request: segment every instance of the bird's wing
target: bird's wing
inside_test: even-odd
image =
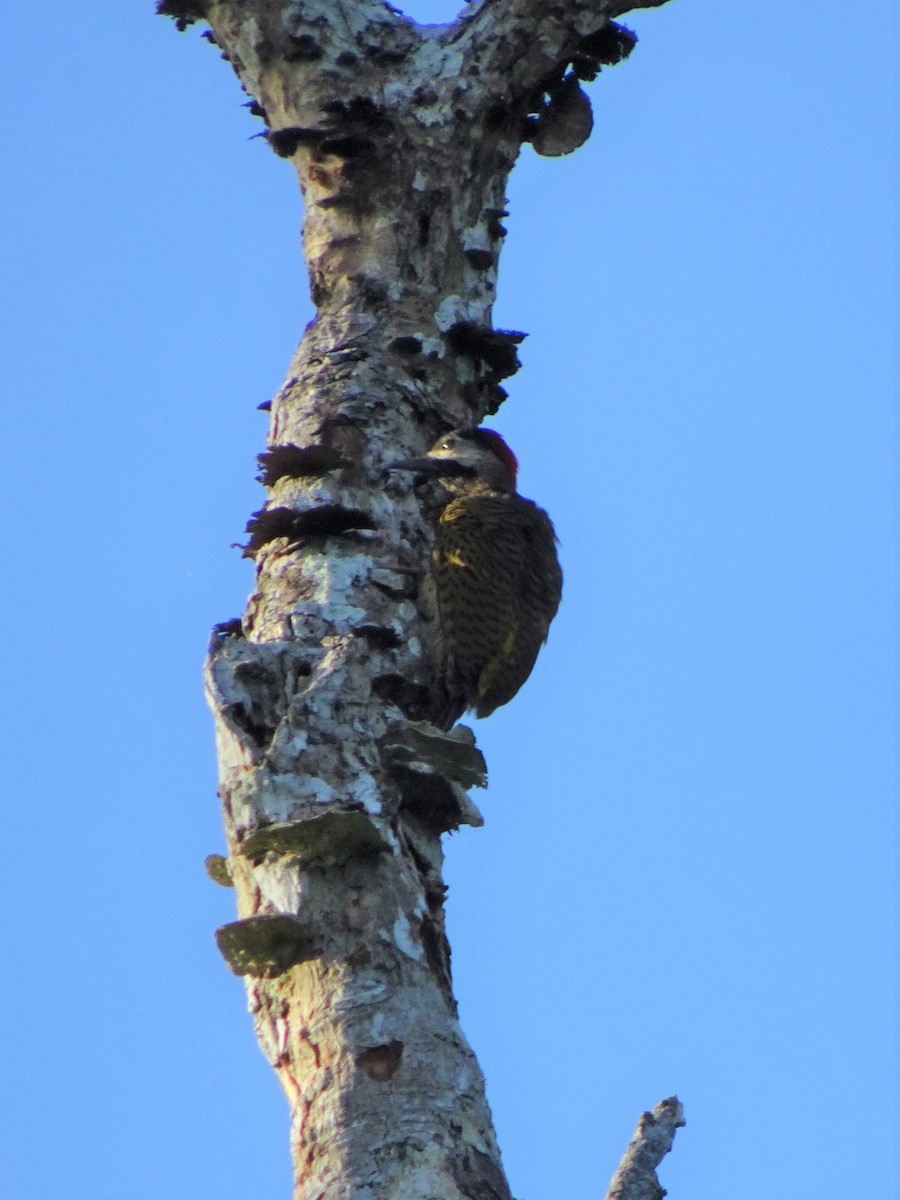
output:
[[[438,672],[450,691],[483,716],[512,698],[529,674],[559,601],[561,578],[555,550],[555,536],[548,516],[529,501],[514,495],[465,497],[448,505],[439,521],[434,550],[434,571],[438,597],[439,623]]]

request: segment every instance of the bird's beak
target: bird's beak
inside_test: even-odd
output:
[[[415,458],[396,460],[386,465],[386,470],[400,470],[421,473],[434,474],[445,465],[440,460],[425,456]]]

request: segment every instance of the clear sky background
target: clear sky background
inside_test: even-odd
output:
[[[591,85],[597,125],[589,145],[563,161],[540,160],[526,147],[514,174],[496,324],[530,331],[508,403],[493,421],[520,454],[522,490],[550,510],[562,541],[565,601],[532,679],[516,701],[476,728],[492,774],[483,828],[448,841],[449,923],[462,1023],[482,1063],[511,1185],[519,1200],[598,1200],[643,1109],[676,1092],[688,1118],[660,1175],[673,1200],[894,1200],[897,1196],[894,716],[896,342],[896,18],[892,0],[875,0],[851,14],[811,0],[776,6],[681,0],[624,19],[641,35],[632,59]],[[252,477],[267,425],[257,406],[276,391],[310,310],[299,242],[300,204],[293,172],[259,140],[231,71],[195,29],[183,35],[142,4],[51,3],[10,7],[4,17],[3,601],[2,1120],[3,1200],[282,1200],[289,1195],[288,1108],[254,1041],[241,984],[220,961],[211,932],[233,916],[233,895],[206,880],[203,856],[222,849],[211,725],[199,674],[209,626],[241,612],[253,572],[232,548],[263,496]],[[437,21],[450,11],[417,0],[416,15]]]

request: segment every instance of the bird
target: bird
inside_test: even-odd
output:
[[[483,718],[513,698],[529,676],[562,598],[562,576],[554,527],[546,511],[517,492],[517,458],[499,433],[483,427],[454,429],[440,438],[424,456],[392,462],[389,468],[419,473],[436,481],[439,500],[434,513],[434,533],[429,576],[434,599],[433,671],[429,720],[439,728],[448,731],[467,710]]]

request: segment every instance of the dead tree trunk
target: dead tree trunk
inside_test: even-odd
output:
[[[264,120],[271,148],[295,166],[304,200],[304,247],[316,311],[272,406],[268,450],[259,458],[268,501],[249,523],[246,553],[256,561],[256,585],[243,618],[216,629],[207,661],[207,689],[215,717],[228,858],[211,863],[213,876],[236,887],[239,920],[217,931],[220,948],[232,969],[244,976],[257,1036],[291,1103],[295,1200],[498,1200],[509,1197],[478,1065],[457,1021],[444,928],[441,835],[481,819],[465,790],[483,781],[483,763],[466,728],[445,735],[420,719],[429,676],[428,627],[416,603],[430,532],[408,479],[385,474],[387,461],[423,450],[451,427],[476,425],[504,400],[501,381],[517,368],[516,333],[493,330],[491,320],[508,174],[525,139],[546,155],[567,153],[591,132],[590,105],[579,83],[627,55],[635,39],[610,19],[644,0],[479,0],[453,26],[421,27],[377,0],[162,0],[158,8],[183,26],[202,18]]]

